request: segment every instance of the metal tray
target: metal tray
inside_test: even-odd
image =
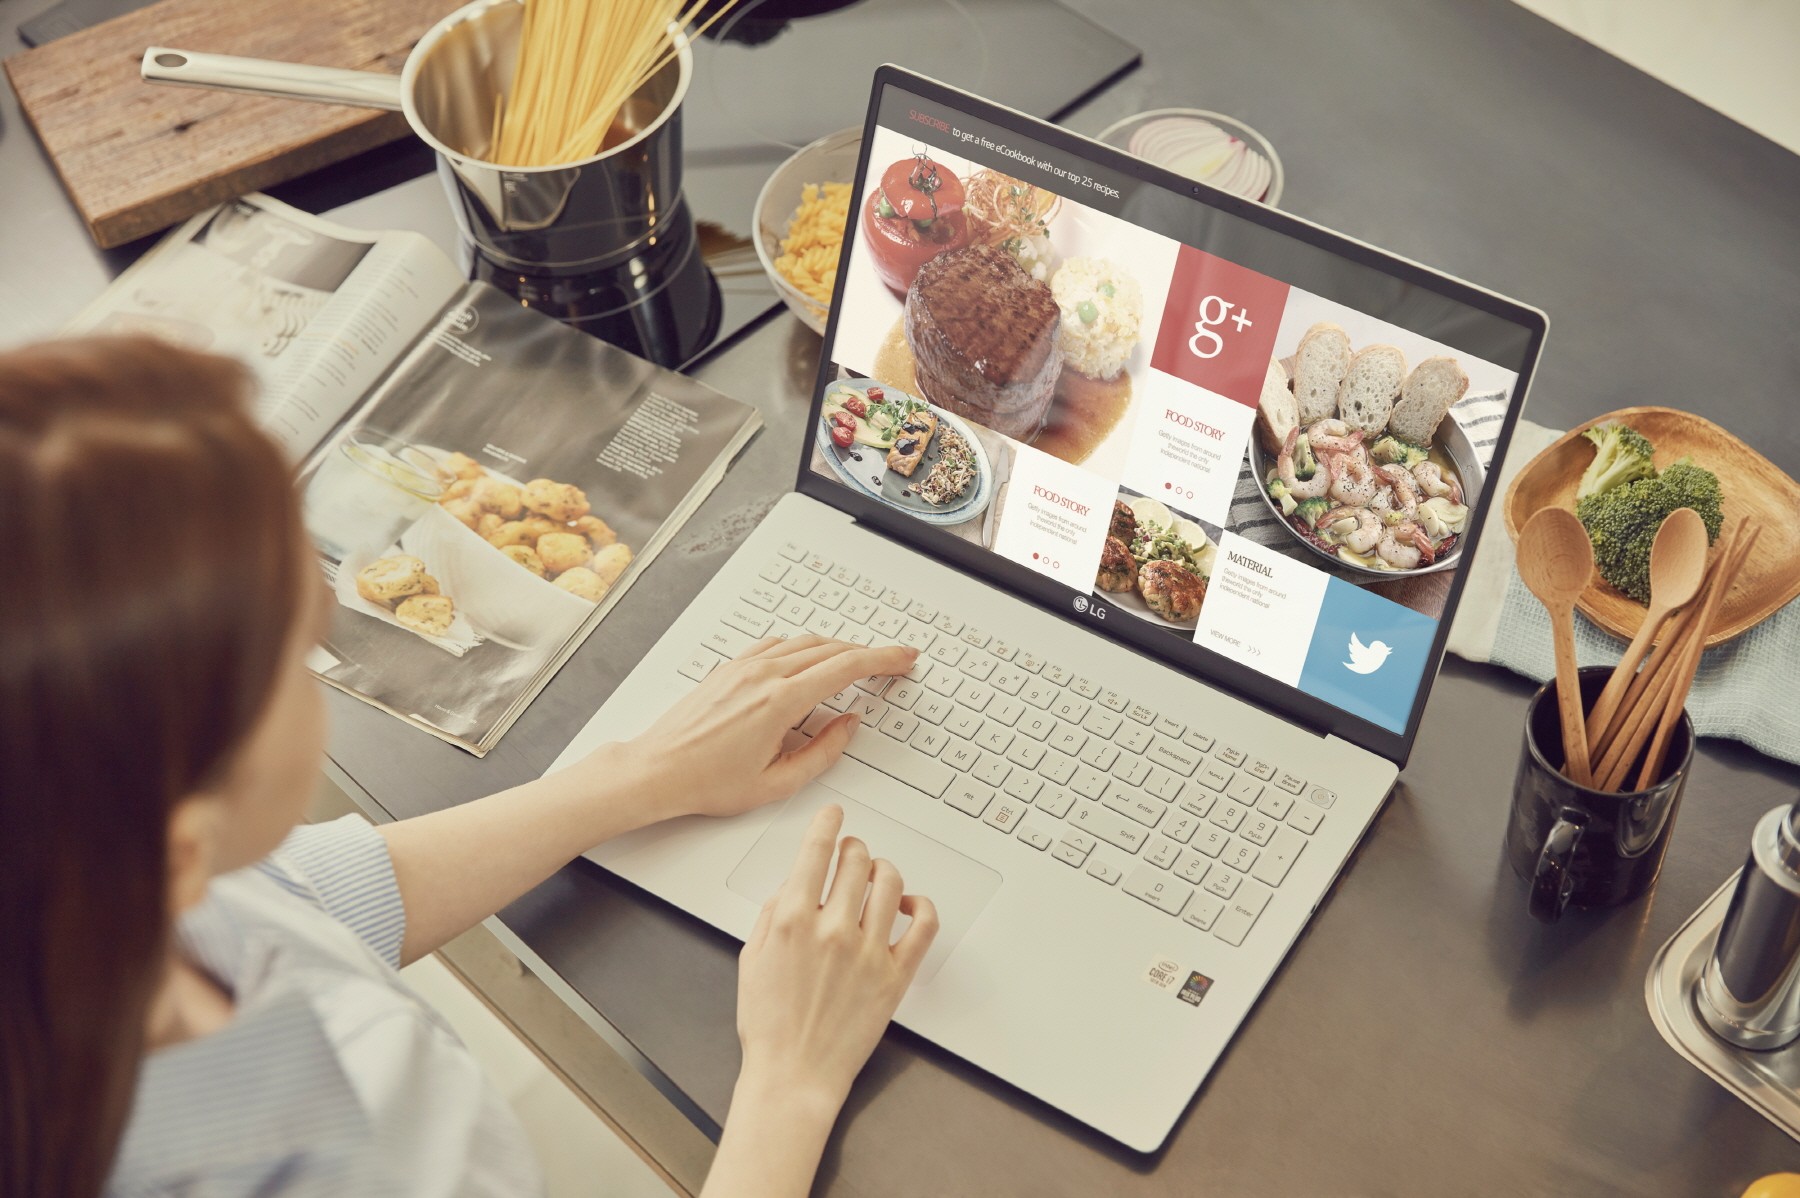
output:
[[[1646,1000],[1653,1023],[1667,1042],[1685,1059],[1800,1141],[1800,1041],[1775,1051],[1753,1052],[1736,1048],[1715,1037],[1699,1017],[1693,994],[1715,944],[1738,874],[1734,873],[1682,926],[1654,957],[1646,978]]]

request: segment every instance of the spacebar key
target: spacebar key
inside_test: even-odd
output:
[[[941,798],[957,774],[953,768],[926,756],[903,742],[880,734],[872,728],[864,727],[856,731],[845,751],[846,755],[926,793],[934,798]]]

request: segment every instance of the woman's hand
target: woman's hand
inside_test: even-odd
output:
[[[793,872],[763,910],[740,955],[738,1023],[744,1058],[739,1085],[759,1094],[778,1092],[795,1096],[834,1119],[854,1079],[874,1049],[936,935],[939,917],[929,898],[903,894],[903,878],[891,862],[871,859],[868,847],[852,836],[837,842],[844,812],[834,804],[819,811],[806,833]],[[901,913],[911,917],[910,927],[890,946],[895,921]],[[829,893],[820,901],[835,851],[837,867]]]
[[[808,744],[784,752],[785,734],[823,699],[868,676],[909,671],[918,654],[907,647],[867,648],[805,635],[790,641],[764,639],[735,661],[724,663],[671,707],[648,731],[630,742],[605,744],[574,765],[503,793],[383,827],[406,907],[405,961],[426,954],[503,907],[579,854],[612,837],[681,814],[729,815],[787,796],[837,762],[859,719],[852,712],[833,720]]]
[[[828,1136],[854,1079],[874,1049],[936,935],[939,917],[927,898],[904,895],[901,876],[889,861],[870,861],[868,850],[857,838],[837,839],[844,813],[830,805],[816,815],[804,838],[793,872],[763,910],[740,956],[738,1023],[744,1058],[721,1141],[702,1198],[792,1198],[809,1192]],[[893,926],[901,913],[911,916],[911,926],[890,946]],[[837,866],[830,890],[821,901],[835,849]]]
[[[834,719],[809,744],[784,752],[784,736],[824,699],[868,676],[904,673],[912,668],[918,651],[903,647],[870,648],[805,634],[790,640],[767,638],[712,671],[703,682],[672,705],[647,731],[624,745],[603,748],[622,753],[635,777],[654,795],[654,819],[687,814],[732,815],[790,795],[837,761],[860,720],[853,711]]]

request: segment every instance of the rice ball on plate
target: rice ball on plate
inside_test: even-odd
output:
[[[1050,287],[1060,309],[1059,341],[1066,365],[1091,378],[1105,382],[1118,377],[1139,339],[1142,317],[1142,298],[1139,283],[1110,260],[1098,258],[1068,258],[1051,278]]]

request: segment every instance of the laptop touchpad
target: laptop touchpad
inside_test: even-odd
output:
[[[915,979],[915,986],[929,982],[1001,885],[1002,877],[992,869],[824,785],[815,782],[790,799],[727,880],[730,890],[761,906],[791,873],[803,835],[818,810],[835,801],[846,813],[840,836],[855,836],[864,841],[872,856],[891,860],[903,876],[905,892],[930,897],[939,912],[941,928]],[[911,924],[903,913],[895,922],[895,939]]]

